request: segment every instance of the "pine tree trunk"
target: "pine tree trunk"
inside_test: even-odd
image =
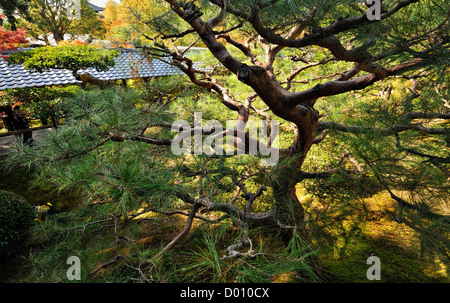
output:
[[[64,33],[60,31],[54,31],[52,32],[53,34],[53,39],[55,40],[56,44],[56,45],[60,44],[58,43],[64,40]]]
[[[308,247],[305,252],[310,252],[313,248],[313,244],[306,225],[305,211],[296,194],[296,185],[299,181],[298,177],[292,175],[292,171],[300,171],[307,154],[311,147],[317,130],[317,113],[312,107],[307,119],[303,119],[303,123],[297,125],[298,129],[298,134],[296,139],[289,149],[282,153],[280,161],[289,160],[288,166],[283,166],[273,169],[281,169],[276,175],[293,177],[281,178],[273,182],[272,186],[274,195],[275,205],[275,218],[281,229],[281,236],[286,246],[294,235],[298,234]],[[313,255],[309,260],[319,273],[321,267],[319,259]]]

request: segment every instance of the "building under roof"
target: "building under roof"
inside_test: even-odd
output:
[[[88,5],[93,8],[93,9],[96,13],[103,12],[104,10],[104,8],[102,7],[100,7],[96,5],[89,2],[88,1]]]
[[[170,76],[182,74],[182,71],[175,66],[170,64],[170,59],[168,58],[162,60],[154,58],[150,59],[143,56],[141,51],[137,49],[121,49],[118,56],[115,59],[115,66],[104,72],[100,72],[92,68],[78,71],[78,74],[89,72],[92,76],[101,80],[124,80],[136,78],[147,78],[165,76]],[[71,71],[63,69],[49,69],[42,73],[27,70],[21,65],[10,65],[4,59],[0,57],[0,90],[27,87],[37,87],[57,85],[79,84],[81,81],[76,80]],[[197,62],[196,66],[199,66]]]

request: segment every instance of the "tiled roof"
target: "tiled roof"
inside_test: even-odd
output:
[[[144,57],[138,51],[122,51],[116,59],[116,63],[115,66],[104,72],[99,72],[92,68],[85,70],[81,70],[77,73],[82,74],[89,71],[93,77],[104,80],[112,80],[127,79],[143,77],[169,76],[183,73],[178,68],[165,62],[170,62],[169,57],[163,61],[158,59],[152,59],[150,60]]]
[[[65,84],[71,84],[80,83],[73,76],[71,71],[59,69],[50,69],[43,73],[32,72],[28,70],[24,69],[22,65],[9,65],[4,59],[0,59],[0,90],[11,88],[33,87],[46,86]]]
[[[182,74],[181,70],[170,64],[158,59],[148,59],[142,56],[139,51],[133,49],[129,50],[125,49],[119,52],[121,53],[115,58],[116,62],[115,66],[104,72],[99,72],[92,68],[84,70],[80,70],[77,74],[82,74],[88,71],[92,76],[102,80],[114,80],[163,76],[168,76]],[[13,88],[28,87],[47,86],[65,84],[71,84],[82,83],[77,81],[70,70],[56,69],[49,69],[42,73],[34,72],[24,69],[22,65],[9,65],[5,60],[0,58],[0,90]],[[198,67],[199,63],[194,65]],[[166,62],[169,62],[169,57]]]
[[[89,2],[88,1],[88,5],[93,8],[94,11],[96,12],[100,12],[104,11],[104,8],[102,7],[100,7],[96,5]]]

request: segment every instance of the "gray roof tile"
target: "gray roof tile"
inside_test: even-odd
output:
[[[115,66],[106,71],[98,71],[92,68],[78,71],[78,74],[89,72],[94,77],[104,80],[115,80],[145,77],[168,76],[182,74],[181,70],[174,66],[168,63],[171,59],[167,58],[163,61],[158,59],[147,59],[138,51],[125,49],[120,52],[118,57],[115,58],[116,62]],[[80,82],[75,79],[70,70],[58,69],[49,69],[42,73],[25,70],[22,65],[9,65],[4,59],[0,58],[0,90],[21,87],[25,87],[48,86],[62,84],[75,84]],[[193,66],[197,68],[201,65],[197,63]]]

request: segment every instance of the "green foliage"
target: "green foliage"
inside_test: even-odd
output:
[[[26,261],[24,269],[27,273],[22,281],[27,282],[39,282],[43,283],[66,282],[71,282],[66,279],[67,265],[66,261],[69,256],[78,256],[81,260],[81,275],[82,281],[87,281],[89,273],[98,261],[98,257],[105,257],[105,255],[98,252],[112,245],[115,238],[114,234],[109,235],[105,234],[100,237],[94,234],[90,234],[91,229],[87,228],[83,230],[75,227],[85,224],[86,220],[90,215],[82,211],[72,210],[69,212],[64,212],[53,214],[44,221],[34,226],[30,231],[31,235],[30,248],[27,252],[23,254],[22,259]],[[90,237],[83,237],[84,231]],[[95,206],[92,209],[96,210]]]
[[[338,35],[347,49],[361,46],[383,58],[379,62],[387,67],[414,57],[422,57],[435,63],[414,76],[420,96],[409,100],[412,79],[387,79],[365,89],[318,99],[315,105],[322,120],[354,126],[361,131],[344,132],[331,128],[324,140],[310,149],[301,169],[307,173],[335,169],[337,173],[321,179],[303,180],[297,191],[298,197],[305,209],[306,223],[312,230],[313,242],[322,246],[332,281],[360,281],[359,274],[365,280],[366,258],[375,251],[384,260],[389,281],[421,281],[421,270],[409,265],[397,280],[395,276],[405,262],[422,262],[416,256],[420,250],[448,254],[448,219],[441,215],[448,211],[449,193],[447,169],[438,168],[424,153],[448,160],[448,136],[428,135],[412,129],[394,134],[380,135],[380,129],[388,129],[401,124],[416,123],[439,129],[448,128],[448,121],[407,119],[409,112],[440,113],[446,111],[448,52],[445,48],[425,51],[431,43],[424,34],[437,27],[447,12],[444,1],[425,1],[412,5],[384,21],[349,30]],[[245,176],[248,192],[254,192],[261,186],[292,184],[303,177],[295,157],[282,161],[272,169],[262,168],[253,156],[209,157],[202,155],[174,157],[167,148],[147,145],[132,139],[143,132],[148,137],[171,139],[174,135],[167,126],[174,120],[183,119],[192,123],[194,112],[202,111],[203,120],[218,119],[222,122],[236,118],[236,113],[225,109],[217,95],[186,85],[181,78],[155,80],[146,86],[135,82],[136,90],[115,89],[83,91],[64,103],[68,123],[34,146],[18,146],[19,152],[9,158],[13,163],[28,168],[37,175],[37,182],[52,183],[61,191],[73,190],[83,194],[89,206],[80,218],[80,224],[89,224],[105,218],[124,218],[129,227],[139,229],[139,223],[126,220],[135,212],[147,208],[159,211],[189,209],[175,196],[179,188],[195,197],[203,195],[216,202],[232,202],[234,207],[244,208],[247,201],[236,191],[236,181]],[[174,282],[272,282],[288,276],[290,281],[318,281],[307,261],[305,243],[295,236],[287,247],[259,231],[249,230],[253,252],[236,259],[222,258],[225,248],[240,240],[244,234],[224,221],[213,229],[199,227],[188,239],[162,257],[150,272],[158,280]],[[247,14],[257,9],[264,25],[283,33],[302,18],[305,31],[298,37],[316,33],[318,26],[326,26],[344,16],[358,16],[366,11],[365,1],[286,0],[264,7],[262,1],[231,1],[226,4]],[[106,281],[122,281],[141,277],[131,270],[149,261],[174,235],[162,232],[161,221],[157,225],[143,231],[138,241],[130,241],[126,247],[114,244],[127,254],[127,262],[119,264],[103,276]],[[282,49],[274,64],[274,74],[281,81],[298,68],[333,57],[329,52],[316,46],[293,50]],[[353,67],[353,62],[333,61],[308,67],[297,76],[291,91],[297,92],[331,80]],[[72,53],[65,57],[54,53],[51,60],[40,62],[40,57],[29,56],[30,68],[45,68],[58,65],[75,70],[93,64],[89,58],[79,58]],[[254,92],[223,68],[217,67],[212,77],[228,88],[235,99],[244,100]],[[148,23],[156,33],[177,34],[188,28],[171,10]],[[56,233],[46,229],[59,246],[55,256],[81,246],[84,254],[93,253],[86,236],[78,246],[76,236],[65,242]],[[296,126],[281,120],[280,146],[288,148],[295,137]],[[270,188],[252,205],[252,213],[274,209]],[[204,21],[216,15],[218,10],[207,1],[196,1],[204,13]],[[217,66],[217,58],[207,53],[188,55],[210,66]],[[255,39],[249,44],[256,57],[263,62],[266,55]],[[406,199],[413,209],[401,208],[388,190]],[[233,46],[226,45],[233,56],[249,64],[249,60]],[[235,40],[241,42],[248,38],[248,28],[245,24]],[[237,25],[241,20],[228,14],[223,24]],[[99,244],[97,253],[106,259],[113,257]],[[40,253],[39,258],[48,265],[57,260]],[[251,105],[260,110],[268,107],[257,98]],[[384,9],[392,9],[399,1],[383,1]],[[178,232],[182,228],[166,218],[171,231]],[[125,36],[133,36],[137,28],[123,27]],[[394,252],[406,244],[408,248],[400,258]],[[52,221],[54,231],[61,232],[61,222]],[[148,246],[138,244],[144,235],[150,238]],[[118,234],[116,226],[103,234]],[[390,56],[390,51],[401,49],[398,55]],[[292,56],[302,57],[299,61],[289,60]],[[185,43],[190,37],[173,43]],[[17,62],[27,62],[18,55]],[[437,216],[426,216],[432,210]]]
[[[17,102],[22,103],[21,107],[23,111],[30,113],[28,119],[40,119],[43,125],[48,124],[50,119],[54,117],[58,119],[64,116],[63,110],[61,106],[64,99],[68,98],[76,94],[81,89],[77,86],[67,86],[63,87],[46,87],[20,88],[10,89],[3,91],[0,100],[4,103],[12,105]]]
[[[38,72],[42,72],[50,68],[68,69],[74,71],[90,68],[94,68],[99,71],[104,71],[116,64],[114,58],[118,55],[117,51],[104,49],[95,46],[73,45],[66,45],[68,46],[52,47],[41,47],[31,50],[16,53],[8,57],[8,62],[11,64],[23,64],[25,68]]]
[[[29,230],[32,225],[35,215],[33,207],[29,204],[21,197],[11,192],[0,190],[0,256],[6,256],[13,253],[22,247],[25,243],[29,234]]]
[[[274,251],[274,239],[268,238],[262,232],[256,231],[251,235],[253,246],[251,252],[236,259],[223,258],[224,243],[231,244],[242,236],[233,232],[233,228],[226,224],[222,224],[213,228],[203,229],[195,243],[197,247],[193,252],[189,253],[189,262],[180,269],[180,276],[183,277],[183,282],[196,282],[219,283],[227,282],[248,283],[269,283],[277,281],[304,282],[320,282],[312,266],[308,261],[308,257],[317,253],[307,253],[307,246],[299,236],[294,236],[287,246]],[[230,239],[229,233],[234,236]]]
[[[64,34],[70,34],[74,35],[79,34],[88,34],[86,35],[101,37],[104,32],[103,23],[99,17],[89,5],[87,0],[79,0],[81,12],[79,18],[69,18],[68,9],[73,2],[70,0],[31,0],[29,4],[29,10],[25,13],[21,14],[22,19],[20,25],[26,28],[28,35],[38,40],[44,40],[48,46],[50,43],[49,34],[53,34],[53,39],[57,42],[64,40]]]
[[[16,11],[19,11],[25,14],[28,9],[28,5],[27,1],[21,0],[0,0],[0,7],[7,18],[9,23],[11,24],[11,28],[12,30],[16,30],[17,24],[17,20]],[[3,21],[4,20],[0,19],[0,25],[3,25]]]
[[[20,164],[37,173],[41,182],[46,183],[50,182],[59,190],[75,190],[89,195],[87,202],[100,199],[104,199],[111,202],[112,210],[117,213],[125,213],[136,208],[153,196],[158,195],[152,202],[156,204],[169,198],[159,195],[165,190],[169,190],[170,179],[173,173],[162,162],[156,161],[151,150],[157,151],[157,148],[142,142],[128,141],[148,125],[154,123],[158,124],[164,117],[169,117],[152,106],[143,109],[135,106],[140,100],[136,92],[116,89],[81,92],[65,102],[63,108],[67,115],[66,124],[53,131],[44,139],[37,142],[35,146],[29,148],[21,146],[23,154],[10,157],[9,163]],[[109,140],[101,142],[113,133],[122,136],[125,142]]]

